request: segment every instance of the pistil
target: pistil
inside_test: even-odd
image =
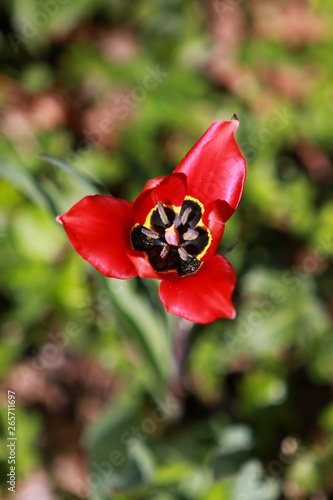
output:
[[[170,245],[178,246],[179,242],[179,234],[174,224],[173,225],[165,229],[165,238],[166,242]]]

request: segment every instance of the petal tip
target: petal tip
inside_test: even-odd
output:
[[[233,309],[233,311],[229,318],[229,319],[233,320],[236,319],[237,315],[237,313],[236,309]]]
[[[240,122],[239,123],[239,119],[238,116],[234,113],[231,118],[230,122],[229,122],[234,132],[238,127]]]
[[[238,115],[235,113],[233,113],[233,114],[230,119],[231,120],[218,120],[213,122],[211,126],[212,127],[217,127],[218,130],[219,128],[220,127],[224,127],[231,126],[235,131],[238,127],[240,122]]]
[[[56,222],[57,222],[62,225],[63,225],[62,218],[63,214],[62,214],[60,215],[59,215],[55,218]]]

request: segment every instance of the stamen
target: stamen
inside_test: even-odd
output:
[[[160,257],[163,259],[167,257],[165,256],[167,256],[169,251],[169,247],[166,245],[165,245],[160,253]]]
[[[181,218],[181,224],[184,225],[185,225],[192,210],[191,206],[190,208],[189,206],[184,212]]]
[[[183,234],[183,239],[186,241],[190,241],[194,240],[199,236],[199,232],[194,229],[191,229],[189,230]]]
[[[141,232],[145,235],[149,237],[155,239],[157,239],[161,236],[158,233],[152,230],[148,229],[144,227],[142,229],[141,227]]]
[[[173,224],[177,229],[180,224],[180,214],[176,214]]]
[[[179,255],[182,260],[187,261],[189,257],[188,253],[186,251],[183,247],[179,247],[178,250]]]
[[[165,225],[169,223],[168,217],[166,213],[163,205],[161,201],[159,201],[157,207],[158,207],[158,211],[161,219],[164,225],[165,223]]]

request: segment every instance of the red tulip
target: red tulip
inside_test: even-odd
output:
[[[107,196],[98,195],[85,197],[64,214],[56,218],[62,224],[74,249],[86,260],[107,277],[122,279],[132,278],[138,275],[143,278],[155,278],[161,280],[159,295],[168,312],[175,314],[194,322],[206,324],[222,317],[233,319],[236,314],[231,298],[236,282],[236,274],[230,263],[222,256],[215,253],[222,237],[225,223],[236,209],[242,194],[246,173],[246,163],[235,140],[234,133],[238,125],[238,120],[214,122],[189,152],[171,175],[150,180],[134,202]]]

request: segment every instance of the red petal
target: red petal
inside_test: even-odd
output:
[[[141,194],[146,191],[150,190],[153,188],[154,188],[163,182],[167,177],[166,176],[162,177],[163,176],[155,178],[154,178],[147,181],[145,186],[141,193]]]
[[[136,223],[144,224],[147,216],[151,209],[155,207],[160,200],[164,204],[179,206],[182,205],[184,198],[186,189],[184,180],[185,176],[181,175],[174,175],[153,179],[148,182],[143,190],[133,203],[133,216]]]
[[[236,120],[214,122],[179,164],[174,173],[184,173],[187,177],[187,194],[198,199],[206,206],[211,202],[219,200],[217,204],[221,217],[224,222],[229,219],[239,203],[243,190],[246,174],[246,163],[235,140],[234,133],[240,122]]]
[[[135,268],[127,256],[126,250],[131,249],[129,235],[133,225],[131,213],[132,203],[128,201],[107,196],[96,195],[85,197],[71,208],[68,212],[57,217],[57,221],[63,225],[70,241],[75,250],[86,260],[106,276],[123,279],[131,278],[137,275]]]
[[[196,274],[172,280],[162,280],[159,290],[159,295],[168,312],[177,315],[194,322],[204,324],[210,323],[219,318],[225,317],[233,320],[236,316],[236,312],[232,303],[231,298],[236,282],[236,274],[230,263],[223,256],[216,255],[209,260],[204,262],[199,270]]]
[[[131,261],[136,269],[138,275],[142,278],[150,278],[161,279],[161,276],[156,272],[148,261],[145,257],[143,252],[133,250],[129,250],[127,253],[128,257]]]
[[[127,252],[129,258],[133,263],[137,271],[137,274],[142,278],[152,278],[160,280],[174,280],[176,276],[178,280],[178,275],[176,271],[164,272],[159,272],[155,271],[149,262],[145,257],[142,252],[133,250]]]
[[[204,255],[201,260],[204,261],[212,257],[215,253],[219,245],[222,238],[225,226],[221,219],[220,213],[215,203],[211,203],[205,211],[203,217],[203,223],[209,228],[211,233],[212,239],[211,243],[207,251]]]

